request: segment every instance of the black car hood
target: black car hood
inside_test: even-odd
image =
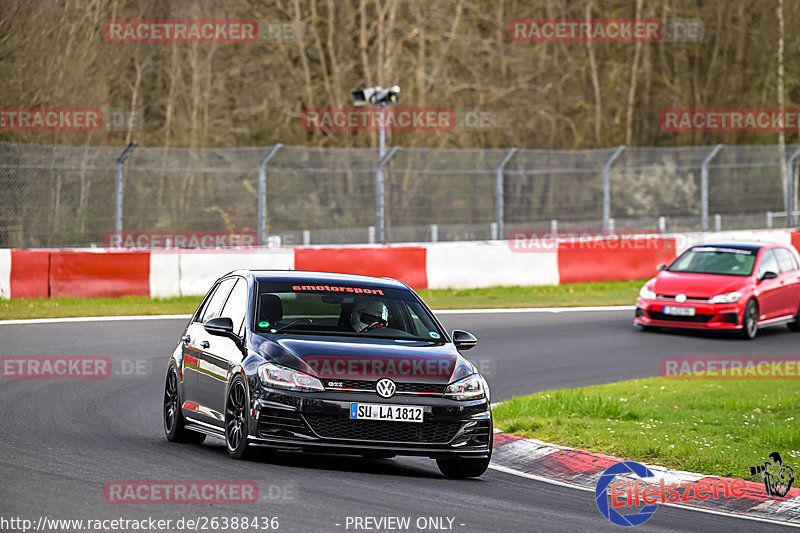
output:
[[[311,336],[266,336],[254,335],[253,345],[261,356],[278,364],[308,373],[321,379],[342,381],[347,380],[374,380],[385,378],[408,383],[448,383],[465,377],[475,372],[475,367],[458,353],[452,343],[441,344],[419,341],[401,343],[393,340],[370,338],[361,339]]]

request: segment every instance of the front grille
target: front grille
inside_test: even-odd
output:
[[[655,311],[647,311],[651,319],[658,320],[675,322],[696,323],[705,323],[710,321],[714,315],[710,314],[697,314],[693,316],[680,316],[670,315]]]
[[[370,392],[374,392],[376,388],[376,381],[362,380],[331,380],[325,379],[323,382],[327,390],[348,389],[353,389],[366,390]],[[446,385],[425,383],[408,383],[396,382],[397,392],[400,393],[404,392],[415,393],[426,393],[443,394]],[[340,386],[329,386],[330,382],[342,384]]]
[[[461,426],[461,422],[430,422],[418,423],[364,420],[353,420],[339,417],[316,415],[305,415],[306,420],[314,432],[323,438],[406,443],[446,443],[451,441]]]
[[[707,303],[709,300],[709,298],[703,297],[687,296],[685,301],[688,302]],[[668,300],[675,300],[675,295],[656,295],[657,299]]]

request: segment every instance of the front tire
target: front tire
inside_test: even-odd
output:
[[[799,307],[794,319],[794,320],[788,323],[787,326],[789,330],[797,332],[800,331],[800,307]]]
[[[748,301],[743,314],[741,336],[747,340],[751,340],[756,337],[758,329],[758,323],[759,311],[757,302],[752,299]]]
[[[250,450],[248,443],[249,409],[249,401],[245,381],[241,375],[236,375],[232,381],[227,396],[225,406],[225,438],[227,451],[233,459],[246,459]]]
[[[171,442],[177,442],[199,444],[205,440],[205,434],[185,429],[185,420],[182,413],[180,397],[178,384],[179,380],[177,371],[174,365],[170,364],[166,377],[162,417],[167,440]]]
[[[447,458],[441,459],[437,459],[437,465],[441,472],[445,477],[454,479],[480,477],[487,469],[490,462],[490,457],[477,459],[469,458],[459,458],[453,459]]]

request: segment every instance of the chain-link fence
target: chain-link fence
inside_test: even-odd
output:
[[[152,231],[201,230],[255,232],[262,244],[278,236],[284,245],[366,243],[380,239],[374,228],[383,226],[386,242],[456,241],[504,238],[511,230],[552,228],[625,228],[682,231],[792,226],[797,192],[795,164],[800,145],[785,146],[789,180],[781,176],[781,154],[777,146],[622,147],[592,150],[475,149],[389,149],[383,173],[377,172],[381,163],[377,150],[277,146],[222,149],[79,147],[0,143],[0,247],[54,247],[103,245],[106,234],[115,230]],[[383,200],[375,193],[384,190]]]

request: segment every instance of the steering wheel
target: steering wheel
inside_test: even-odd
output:
[[[366,326],[357,333],[365,333],[372,330],[372,329],[385,328],[385,324],[381,321],[376,321]]]

